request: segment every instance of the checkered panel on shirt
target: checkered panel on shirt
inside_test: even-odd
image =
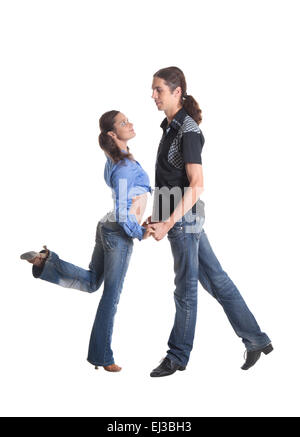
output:
[[[178,133],[171,144],[168,154],[168,162],[176,168],[183,169],[184,163],[182,152],[181,143],[183,133],[191,132],[200,133],[199,125],[194,121],[191,117],[187,115],[184,120],[182,125],[178,131]]]
[[[184,167],[184,163],[181,150],[181,144],[182,132],[179,131],[178,135],[175,137],[170,147],[168,154],[168,162],[175,167],[179,169],[181,169]]]

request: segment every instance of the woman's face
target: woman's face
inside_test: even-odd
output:
[[[123,113],[118,113],[116,117],[115,118],[114,127],[114,131],[120,141],[126,141],[136,136],[134,129],[133,130],[133,125],[127,118]]]

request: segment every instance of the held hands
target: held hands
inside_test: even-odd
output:
[[[150,235],[154,235],[154,230],[152,228],[148,227],[148,224],[151,223],[151,216],[149,216],[142,224],[142,226],[146,228],[146,232],[144,234],[143,239],[147,239]]]
[[[151,235],[157,241],[159,241],[165,237],[165,236],[171,228],[172,227],[169,222],[160,222],[154,223],[156,222],[151,222],[151,216],[146,219],[146,221],[142,224],[146,229],[146,231],[144,235],[144,239],[149,237]]]
[[[142,224],[141,226],[146,227],[147,227],[148,224],[152,223],[151,220],[151,216],[149,216]]]
[[[154,230],[152,228],[145,226],[143,226],[147,229],[146,230],[143,236],[143,239],[147,239],[149,236],[154,234]]]

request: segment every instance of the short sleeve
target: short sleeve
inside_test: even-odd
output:
[[[195,163],[202,164],[202,159],[201,155],[204,142],[204,138],[202,132],[189,132],[183,133],[182,141],[182,145],[183,159],[185,163]]]

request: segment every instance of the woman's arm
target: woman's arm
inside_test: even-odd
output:
[[[120,164],[112,174],[111,179],[112,188],[114,189],[115,198],[116,220],[128,235],[133,238],[143,239],[146,229],[140,225],[140,224],[144,211],[146,196],[142,195],[132,197],[130,193],[134,192],[135,175],[130,164],[126,163],[127,164]]]
[[[145,211],[147,203],[147,200],[148,194],[146,193],[139,195],[132,198],[132,203],[129,212],[129,214],[134,214],[136,218],[138,223],[141,224]]]

